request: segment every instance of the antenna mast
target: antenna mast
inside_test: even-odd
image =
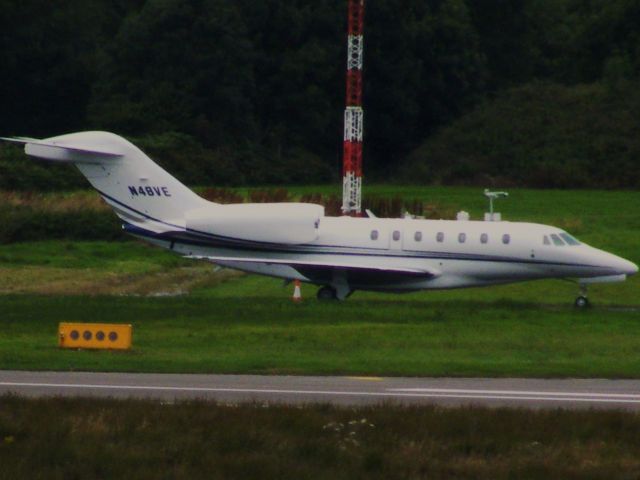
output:
[[[363,139],[362,77],[363,53],[364,0],[348,0],[348,42],[346,88],[346,108],[344,114],[343,174],[343,199],[342,210],[344,215],[361,216],[362,163]]]

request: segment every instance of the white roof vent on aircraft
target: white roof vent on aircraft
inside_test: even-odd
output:
[[[487,221],[493,221],[497,222],[501,221],[501,213],[499,212],[492,212],[494,213],[489,212],[485,212],[484,216],[484,220]]]
[[[461,211],[457,213],[456,218],[459,221],[469,221],[470,217],[469,213],[465,211]]]
[[[485,188],[484,193],[485,197],[487,197],[489,201],[489,209],[490,211],[484,214],[484,221],[501,221],[501,214],[498,212],[494,212],[493,205],[494,200],[499,198],[508,197],[508,192],[492,192]]]

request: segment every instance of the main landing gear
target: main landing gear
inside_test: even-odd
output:
[[[330,301],[338,299],[337,295],[337,291],[333,288],[329,286],[323,286],[318,290],[317,295],[317,299],[321,301]]]
[[[333,301],[338,300],[342,301],[349,297],[353,292],[354,290],[349,287],[346,283],[340,283],[336,285],[327,285],[323,286],[318,290],[317,295],[318,300],[323,301]]]
[[[580,284],[580,292],[574,303],[575,307],[578,308],[582,309],[586,308],[590,306],[590,303],[587,296],[587,286],[584,284]]]

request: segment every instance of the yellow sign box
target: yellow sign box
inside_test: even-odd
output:
[[[129,324],[110,324],[88,323],[60,323],[58,332],[59,346],[63,348],[109,349],[130,349],[132,344],[132,326]]]

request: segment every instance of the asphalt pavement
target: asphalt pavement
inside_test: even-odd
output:
[[[68,396],[130,398],[148,398],[167,402],[188,399],[208,399],[224,403],[253,402],[294,404],[325,403],[344,405],[383,404],[434,404],[446,406],[475,405],[494,407],[504,406],[534,408],[607,408],[640,410],[640,380],[488,378],[428,378],[394,377],[294,376],[168,374],[76,372],[0,371],[0,394],[10,392],[31,397],[54,396]]]

